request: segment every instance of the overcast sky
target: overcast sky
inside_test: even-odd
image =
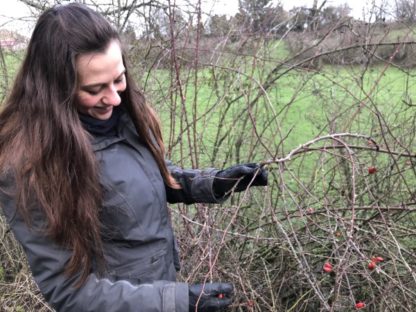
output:
[[[33,27],[33,18],[31,23],[26,19],[31,16],[31,13],[26,6],[17,0],[3,0],[1,5],[0,16],[0,28],[16,29],[21,33],[29,36]],[[394,0],[327,0],[326,6],[337,6],[346,3],[352,8],[351,15],[357,18],[362,18],[364,13],[375,4],[381,3],[381,1],[394,3]],[[225,14],[234,15],[238,10],[238,0],[202,0],[202,6],[204,11],[214,14]],[[280,3],[282,3],[285,9],[289,10],[295,6],[306,6],[311,7],[314,0],[281,0]],[[178,0],[175,2],[179,3],[186,0]],[[318,4],[322,3],[322,0],[319,0]],[[14,20],[19,17],[18,21]],[[175,1],[171,0],[172,4]],[[194,0],[187,0],[191,2]]]

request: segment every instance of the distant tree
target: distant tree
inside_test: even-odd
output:
[[[135,30],[133,26],[129,24],[130,25],[127,25],[125,29],[121,34],[125,41],[126,41],[130,44],[134,43],[136,39],[136,35]]]
[[[175,36],[179,35],[179,33],[188,25],[182,13],[182,11],[177,8],[171,8],[169,11],[165,8],[156,8],[156,9],[149,11],[149,13],[144,16],[144,21],[143,25],[145,28],[142,33],[142,38],[153,39],[160,39],[164,40],[170,37],[171,31],[171,27]]]
[[[343,18],[344,18],[350,15],[351,9],[348,5],[347,3],[344,4],[336,7],[334,6],[330,6],[326,7],[323,9],[319,18],[319,27],[327,26],[328,25],[332,25],[336,23]]]
[[[144,18],[145,22],[142,25],[143,29],[141,35],[141,39],[161,39],[165,38],[169,36],[169,19],[165,10],[161,8],[154,9],[149,7],[149,10],[145,13]]]
[[[266,14],[267,6],[270,4],[271,0],[239,0],[239,11],[237,14],[237,18],[241,21],[243,21],[243,24],[248,32],[255,33],[261,32],[262,30],[261,24]]]
[[[395,15],[396,19],[403,22],[414,23],[416,22],[416,0],[396,0],[395,3]]]
[[[291,30],[296,31],[304,31],[309,26],[311,17],[310,14],[310,9],[305,7],[295,7],[289,11],[290,17],[290,21],[289,25]]]
[[[279,4],[274,7],[267,7],[265,10],[264,15],[261,21],[261,27],[264,32],[281,33],[286,30],[286,25],[288,18],[288,13],[284,10],[282,5]]]
[[[337,6],[332,6],[324,7],[327,1],[322,1],[318,7],[318,1],[314,1],[312,8],[302,7],[296,7],[289,12],[291,17],[291,21],[290,26],[295,31],[301,31],[308,30],[315,31],[332,24],[337,23],[341,19],[346,17],[350,15],[351,9],[347,3]]]
[[[239,12],[236,14],[235,19],[238,25],[243,26],[245,32],[256,34],[262,33],[263,34],[271,32],[279,32],[286,20],[288,15],[279,2],[273,6],[271,0],[239,0]]]
[[[367,15],[367,18],[369,22],[376,22],[380,23],[381,22],[385,22],[386,18],[391,15],[390,14],[391,10],[391,6],[390,1],[386,0],[383,0],[377,1],[377,3],[373,0],[373,2]],[[396,2],[397,4],[397,1],[403,1],[401,0],[397,0]]]
[[[225,15],[215,15],[210,17],[208,21],[207,32],[208,35],[218,37],[224,36],[229,33],[229,32],[231,28],[231,19],[229,18]]]

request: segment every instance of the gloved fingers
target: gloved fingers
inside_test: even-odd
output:
[[[268,172],[266,168],[262,167],[260,168],[259,166],[259,170],[257,174],[256,172],[256,176],[252,184],[254,186],[266,186],[268,183]]]
[[[224,298],[221,299],[217,298],[211,298],[204,302],[204,306],[202,307],[201,305],[202,310],[205,311],[221,311],[221,310],[226,308],[232,304],[232,299],[224,297]]]
[[[233,293],[233,285],[229,283],[207,283],[205,284],[195,284],[189,285],[189,291],[190,299],[189,311],[193,312],[194,311],[209,312],[220,311],[225,308],[229,306],[232,302],[231,297]]]
[[[233,291],[233,285],[230,283],[208,283],[204,284],[201,284],[201,290],[205,295],[216,298],[220,295],[227,296],[228,296],[232,295]]]
[[[233,294],[234,288],[233,284],[229,283],[219,283],[219,285],[218,289],[219,293],[224,294],[226,296],[231,296]]]
[[[264,182],[265,180],[267,184],[267,175],[268,173],[266,168],[262,167],[258,164],[254,163],[250,163],[246,164],[243,164],[242,172],[244,172],[244,179],[249,179],[247,178],[253,179],[254,174],[255,175],[255,179],[253,181],[254,185],[268,185],[266,184],[260,184],[262,183],[266,183]]]
[[[229,283],[222,283],[214,282],[216,283],[195,284],[189,285],[189,290],[192,294],[196,296],[200,296],[202,292],[202,296],[209,297],[216,297],[220,294],[227,295],[231,295],[233,292],[233,288],[234,290],[233,284]]]
[[[240,164],[236,166],[243,166],[247,168],[257,169],[260,166],[256,163],[242,163],[244,164]]]
[[[222,178],[227,179],[227,178],[232,179],[238,179],[247,175],[252,175],[256,170],[258,166],[257,164],[253,163],[249,163],[247,164],[243,164],[235,165],[220,171],[217,175],[218,178]]]
[[[240,165],[238,165],[222,170],[217,173],[213,182],[213,188],[214,192],[219,198],[230,192],[239,181],[252,172],[253,168],[248,167]]]
[[[258,164],[254,163],[247,163],[233,166],[218,172],[214,180],[213,185],[214,194],[219,197],[224,196],[228,194],[232,191],[239,192],[246,190],[250,186],[263,186],[267,185],[267,179],[268,173],[266,168],[262,167]]]
[[[259,168],[254,169],[254,171],[251,175],[247,175],[237,183],[237,184],[234,191],[239,192],[243,191],[249,187],[254,186],[266,186],[268,183],[268,173],[266,169],[258,167]]]

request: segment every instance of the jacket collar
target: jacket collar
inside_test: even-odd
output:
[[[96,135],[91,134],[91,142],[94,152],[104,149],[111,145],[124,140],[132,138],[136,132],[134,128],[133,124],[130,118],[126,112],[123,112],[118,121],[116,135],[109,136],[96,134]]]

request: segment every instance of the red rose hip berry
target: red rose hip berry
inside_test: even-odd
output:
[[[323,270],[327,273],[328,273],[332,272],[333,268],[332,264],[328,262],[325,262],[323,268]]]
[[[376,267],[376,262],[372,261],[371,260],[368,264],[368,269],[370,270],[374,270]]]
[[[376,263],[381,262],[385,261],[384,260],[384,258],[377,256],[378,257],[374,257],[373,256],[372,261]]]

